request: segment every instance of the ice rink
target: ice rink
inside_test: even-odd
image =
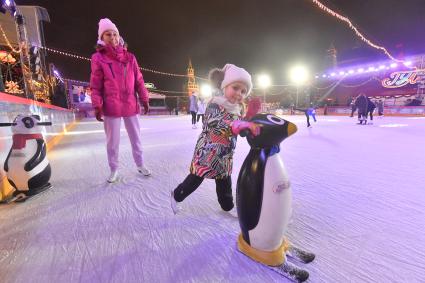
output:
[[[145,164],[153,171],[152,177],[145,177],[136,171],[127,135],[123,126],[120,153],[120,178],[117,184],[106,184],[109,172],[102,124],[94,120],[83,120],[48,154],[53,172],[51,182],[54,188],[24,203],[0,206],[0,282],[247,282],[288,282],[285,278],[239,253],[236,244],[239,228],[238,220],[221,211],[216,198],[214,181],[206,180],[197,191],[182,203],[183,210],[175,217],[170,207],[169,191],[180,183],[188,173],[196,139],[201,130],[191,128],[189,116],[141,117]],[[282,143],[280,152],[291,178],[293,194],[293,214],[287,237],[294,243],[316,253],[316,261],[307,265],[297,264],[310,272],[310,282],[425,282],[425,117],[393,117],[375,118],[374,125],[356,125],[355,118],[336,116],[320,116],[312,128],[307,128],[304,116],[286,116],[298,125],[298,132]],[[249,149],[245,139],[239,137],[235,155],[233,175],[234,195],[239,169]]]

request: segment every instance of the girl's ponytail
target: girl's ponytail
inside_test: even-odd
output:
[[[223,82],[225,73],[222,69],[216,68],[214,69],[213,69],[209,72],[209,76],[208,76],[211,83],[211,87],[219,89],[221,89],[221,83]]]

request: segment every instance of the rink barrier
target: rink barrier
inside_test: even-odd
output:
[[[425,117],[425,106],[385,106],[383,114],[387,116],[413,117]],[[351,107],[343,106],[329,106],[327,109],[327,115],[336,116],[347,116],[351,114]],[[272,109],[267,111],[273,113],[277,115],[291,115],[290,110],[288,109]],[[317,115],[324,115],[324,108],[319,108],[315,110]],[[294,115],[304,115],[304,113],[300,111],[295,111]],[[379,115],[377,110],[375,107],[374,115]]]
[[[80,117],[81,113],[75,112],[71,110],[48,104],[43,103],[20,97],[3,93],[0,92],[0,122],[10,122],[19,114],[39,114],[43,121],[52,121],[53,125],[44,127],[45,133],[58,133],[60,134],[49,136],[45,136],[46,144],[48,152],[56,145],[60,142],[66,133],[76,126]],[[0,200],[3,199],[10,194],[13,190],[3,170],[3,165],[12,144],[12,141],[10,128],[2,127],[0,131]]]
[[[425,106],[385,106],[383,110],[383,114],[387,116],[425,116]],[[351,107],[344,106],[340,106],[336,107],[332,106],[333,107],[328,107],[327,111],[327,115],[351,115]],[[317,114],[323,114],[323,108],[317,110]],[[378,116],[378,111],[376,107],[373,114]]]

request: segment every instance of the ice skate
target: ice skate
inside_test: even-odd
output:
[[[108,183],[114,183],[118,181],[118,171],[111,171],[110,175],[107,180]]]
[[[176,200],[175,201],[174,194],[174,190],[171,190],[170,195],[170,199],[171,207],[173,211],[174,214],[176,215],[181,209],[181,208]]]
[[[237,218],[238,218],[238,216],[236,207],[233,207],[230,211],[226,211],[227,214],[232,217]]]
[[[145,176],[149,176],[151,175],[151,171],[148,169],[143,165],[141,166],[140,166],[137,168],[139,173],[143,174]]]

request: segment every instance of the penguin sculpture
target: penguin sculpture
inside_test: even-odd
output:
[[[300,249],[290,245],[284,237],[290,218],[292,209],[291,204],[291,188],[287,172],[279,154],[281,142],[297,131],[296,125],[273,114],[260,113],[252,117],[250,121],[261,125],[261,133],[257,136],[247,135],[247,140],[251,148],[241,168],[237,183],[237,209],[241,233],[238,239],[238,247],[241,252],[254,260],[267,266],[285,276],[300,282],[307,280],[308,272],[286,261],[286,253],[305,263],[314,260],[314,254],[305,252]]]
[[[41,133],[40,126],[52,125],[52,122],[41,122],[39,115],[18,115],[12,123],[0,123],[0,126],[12,126],[12,135],[13,143],[8,155],[4,164],[4,169],[9,182],[15,190],[11,198],[6,200],[7,203],[14,202],[21,202],[47,189],[51,188],[49,181],[51,174],[51,168],[48,160],[46,157],[46,144]]]

